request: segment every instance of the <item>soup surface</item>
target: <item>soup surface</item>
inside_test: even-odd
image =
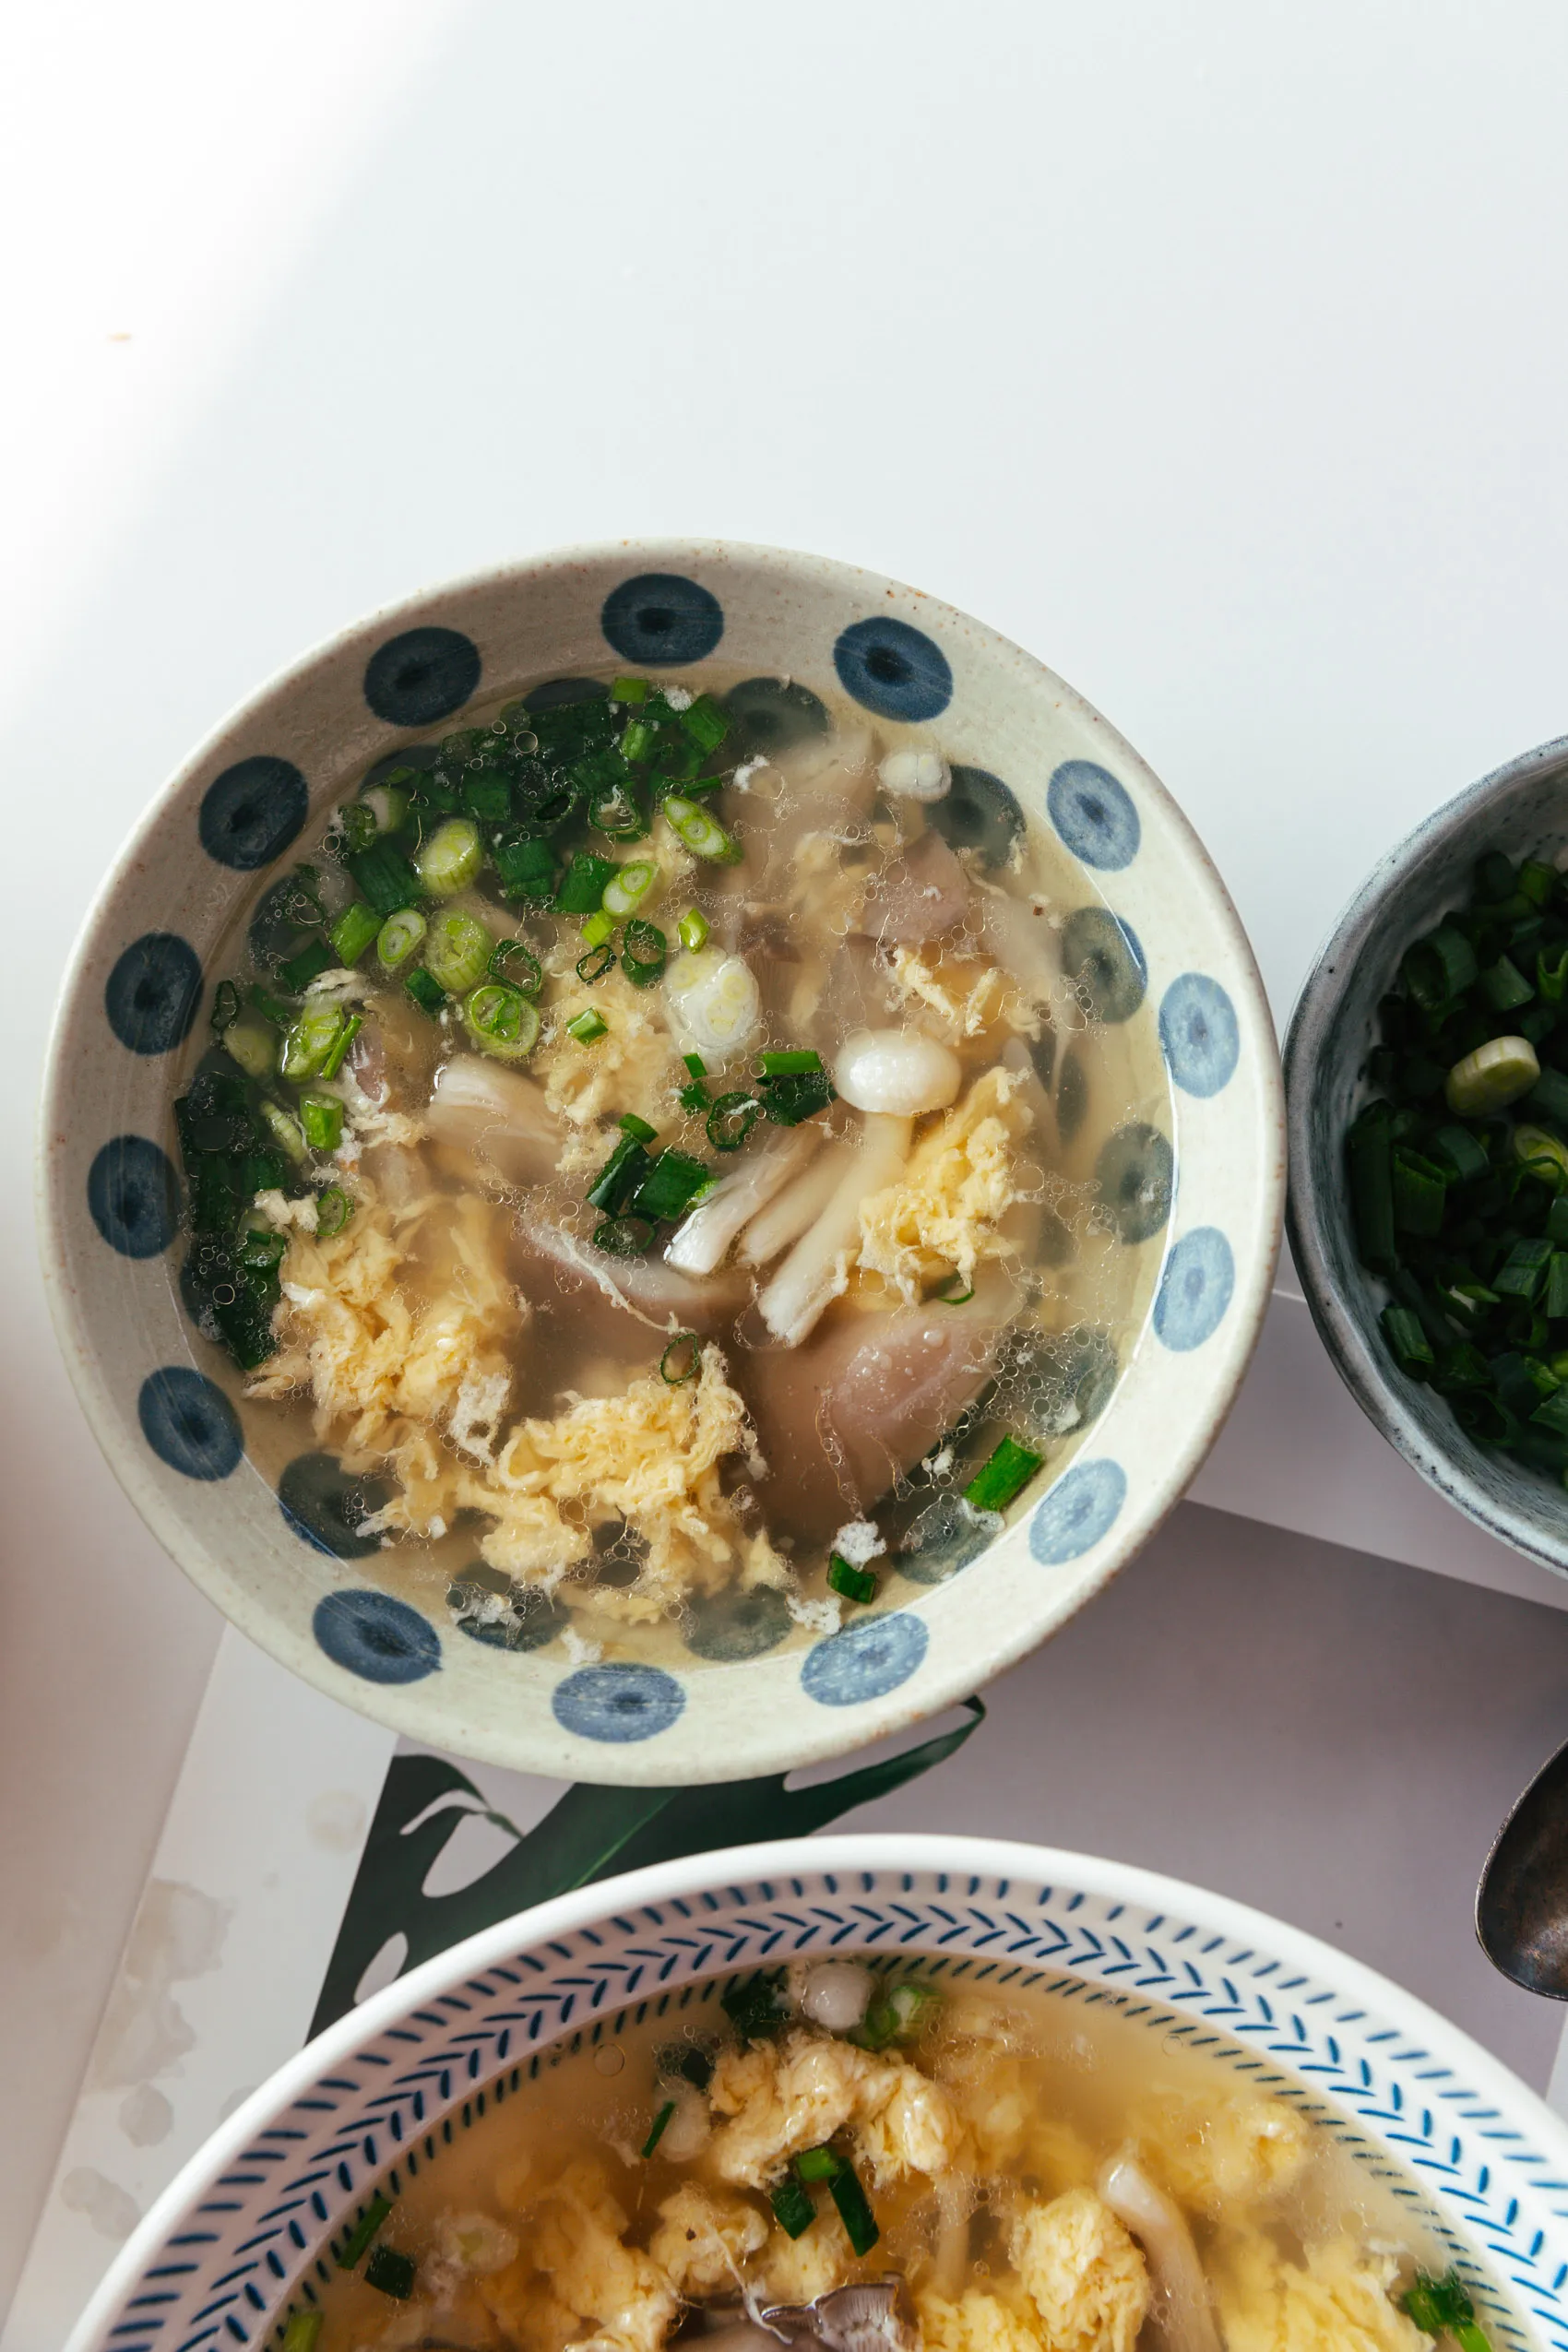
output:
[[[1429,2276],[1443,2265],[1410,2193],[1215,2051],[1194,2052],[1174,2013],[1165,2025],[1067,1989],[945,1989],[904,1961],[892,1975],[839,1958],[697,1986],[534,2061],[534,2073],[428,2160],[404,2166],[338,2247],[322,2309],[296,2312],[297,2336],[331,2352],[419,2345],[540,2352],[655,2352],[675,2341],[723,2352],[1426,2352],[1431,2340],[1401,2307],[1412,2287],[1456,2316],[1464,2291]]]
[[[175,1108],[194,1227],[181,1284],[188,1313],[237,1368],[250,1453],[305,1531],[484,1643],[522,1650],[557,1640],[574,1660],[684,1649],[729,1659],[831,1631],[897,1576],[934,1583],[980,1552],[1043,1466],[1070,1453],[1104,1403],[1146,1316],[1174,1183],[1167,1092],[1135,944],[998,778],[948,760],[938,738],[880,726],[784,680],[740,679],[717,694],[628,679],[551,683],[439,741],[394,753],[346,790],[297,866],[248,909],[221,961],[210,1036],[193,1046]]]

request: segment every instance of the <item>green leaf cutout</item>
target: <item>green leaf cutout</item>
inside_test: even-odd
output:
[[[399,1932],[408,1939],[402,1974],[494,1922],[593,1881],[684,1855],[804,1835],[914,1780],[957,1752],[985,1717],[983,1704],[973,1697],[964,1703],[969,1720],[894,1757],[851,1769],[830,1780],[791,1791],[783,1774],[695,1788],[630,1788],[574,1784],[535,1829],[523,1835],[505,1816],[486,1807],[479,1791],[456,1764],[433,1753],[393,1757],[309,2030],[313,2037],[353,2006],[356,1988],[377,1954]],[[426,1895],[423,1883],[461,1818],[475,1812],[517,1840],[514,1848],[471,1883],[446,1895]]]

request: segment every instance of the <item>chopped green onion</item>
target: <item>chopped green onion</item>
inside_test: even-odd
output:
[[[1527,1109],[1538,1115],[1568,1125],[1568,1077],[1556,1069],[1546,1068],[1529,1093]]]
[[[478,875],[483,856],[478,826],[466,817],[447,817],[413,854],[413,868],[424,891],[438,898],[449,897],[467,887]]]
[[[1517,893],[1537,908],[1545,908],[1549,902],[1557,878],[1555,868],[1542,861],[1530,859],[1524,861],[1517,874],[1515,886]]]
[[[417,2264],[411,2257],[384,2246],[377,2246],[370,2256],[363,2274],[366,2284],[391,2299],[406,2301],[411,2297],[417,2274]]]
[[[706,1084],[700,1080],[695,1080],[680,1089],[677,1098],[682,1106],[689,1111],[705,1111],[711,1106],[711,1099]]]
[[[459,782],[459,795],[464,807],[472,817],[492,824],[503,822],[512,815],[512,790],[507,776],[499,766],[481,760],[472,764],[464,770]]]
[[[1484,1145],[1468,1129],[1447,1124],[1436,1131],[1431,1140],[1431,1150],[1432,1156],[1443,1168],[1450,1182],[1468,1182],[1485,1174],[1491,1165]]]
[[[793,2159],[795,2174],[803,2182],[827,2181],[835,2179],[844,2168],[844,2159],[826,2144],[801,2151]]]
[[[338,813],[335,845],[342,857],[362,852],[374,843],[380,830],[372,811],[362,803],[345,805]]]
[[[412,908],[393,912],[382,925],[376,943],[377,960],[385,972],[395,975],[409,962],[426,936],[427,925],[424,916]]]
[[[754,1098],[739,1089],[722,1094],[714,1103],[706,1122],[708,1140],[714,1148],[722,1152],[733,1152],[743,1144],[761,1113],[762,1106]]]
[[[1549,1239],[1517,1241],[1510,1250],[1507,1258],[1491,1277],[1491,1287],[1502,1297],[1515,1297],[1531,1302],[1539,1295],[1545,1284],[1551,1246]]]
[[[627,762],[641,765],[650,757],[658,743],[658,731],[645,720],[634,719],[627,725],[622,736],[620,746],[621,756]]]
[[[641,2150],[641,2156],[645,2160],[652,2156],[669,2123],[676,2112],[676,2101],[669,2100],[662,2105],[656,2115],[651,2128]]]
[[[806,2188],[797,2180],[787,2176],[768,2193],[771,2209],[779,2226],[791,2239],[800,2238],[815,2219],[815,2206]]]
[[[1495,1012],[1507,1013],[1533,1000],[1534,989],[1506,955],[1479,975],[1479,986],[1480,993]]]
[[[324,941],[316,938],[279,968],[279,976],[291,992],[302,993],[324,972],[332,968],[332,952]]]
[[[1408,949],[1401,968],[1410,994],[1425,1010],[1438,1013],[1470,986],[1477,979],[1478,962],[1469,940],[1451,923],[1445,922]]]
[[[710,1171],[702,1162],[673,1149],[665,1149],[654,1162],[631,1204],[636,1214],[658,1220],[678,1219],[713,1184]]]
[[[1564,946],[1550,958],[1546,949],[1538,951],[1536,965],[1536,984],[1538,992],[1547,1004],[1562,1004],[1568,994],[1568,946]]]
[[[230,980],[223,980],[216,987],[210,1018],[211,1027],[220,1036],[240,1017],[243,1003],[237,984]]]
[[[706,754],[711,753],[724,741],[730,731],[729,717],[713,696],[705,693],[698,695],[680,716],[680,725]]]
[[[668,951],[667,936],[659,928],[637,917],[627,922],[623,932],[622,969],[634,986],[643,988],[658,980],[665,968]]]
[[[432,918],[424,948],[424,965],[448,994],[460,995],[475,986],[488,970],[494,943],[487,927],[474,916],[457,909],[445,909]]]
[[[564,913],[591,914],[600,909],[605,887],[615,872],[614,861],[590,853],[576,852],[561,881],[554,902],[555,910]]]
[[[1396,1254],[1393,1205],[1391,1119],[1387,1105],[1379,1103],[1367,1108],[1351,1125],[1347,1141],[1352,1209],[1359,1253],[1363,1264],[1374,1271],[1386,1271],[1394,1265]]]
[[[783,1998],[784,1970],[780,1968],[769,1971],[758,1971],[727,1987],[720,1996],[720,2004],[742,2038],[748,2042],[771,2037],[791,2020],[792,2013]]]
[[[278,1067],[279,1041],[277,1028],[257,1012],[248,1009],[231,1021],[221,1032],[223,1049],[248,1075],[261,1080],[272,1075]]]
[[[347,1023],[347,1016],[339,1005],[310,1007],[301,1012],[289,1029],[283,1042],[280,1067],[282,1077],[296,1082],[318,1075]]]
[[[339,1185],[328,1185],[316,1195],[316,1232],[318,1236],[329,1238],[346,1226],[354,1213],[354,1202]]]
[[[592,1043],[606,1034],[610,1025],[596,1008],[588,1008],[564,1024],[566,1032],[582,1044]]]
[[[660,1359],[659,1373],[668,1385],[683,1385],[695,1379],[701,1368],[701,1348],[697,1335],[687,1331],[671,1340]]]
[[[490,970],[499,980],[529,998],[537,996],[542,987],[544,975],[540,960],[522,940],[507,939],[496,944],[490,959]]]
[[[625,1133],[612,1148],[612,1153],[585,1196],[588,1204],[614,1217],[625,1209],[654,1165],[640,1138]]]
[[[835,1089],[826,1071],[820,1068],[764,1078],[760,1081],[766,1111],[770,1123],[792,1127],[825,1110],[835,1099]]]
[[[343,911],[333,924],[330,934],[334,954],[340,968],[351,968],[377,937],[383,926],[383,919],[364,900],[353,900]]]
[[[586,917],[580,927],[580,934],[587,947],[596,948],[603,945],[612,938],[615,926],[611,915],[600,909]]]
[[[300,1100],[300,1118],[306,1143],[314,1151],[335,1152],[342,1140],[343,1106],[339,1098],[306,1094]]]
[[[1532,1422],[1546,1428],[1559,1435],[1568,1435],[1568,1388],[1560,1387],[1535,1408],[1530,1417]]]
[[[1568,1253],[1554,1251],[1550,1260],[1544,1308],[1550,1321],[1568,1317]]]
[[[506,981],[490,981],[474,990],[463,1002],[463,1021],[469,1036],[479,1050],[502,1061],[520,1060],[532,1051],[540,1031],[540,1016],[536,1007]]]
[[[1507,1106],[1536,1085],[1541,1075],[1540,1065],[1532,1044],[1519,1035],[1493,1038],[1466,1055],[1450,1068],[1443,1085],[1448,1108],[1459,1116],[1484,1116]]]
[[[847,2163],[829,2182],[829,2192],[838,2212],[853,2252],[858,2256],[865,2256],[879,2240],[880,2231],[861,2184],[851,2168]]]
[[[693,1078],[702,1078],[707,1075],[706,1063],[700,1055],[695,1052],[688,1052],[682,1056],[683,1065]]]
[[[1407,1146],[1398,1146],[1393,1154],[1392,1183],[1395,1224],[1397,1230],[1427,1238],[1436,1237],[1442,1227],[1446,1198],[1446,1182],[1443,1170],[1431,1160]]]
[[[831,1589],[853,1602],[865,1605],[875,1599],[879,1587],[879,1580],[874,1573],[853,1565],[837,1553],[831,1554],[826,1582]]]
[[[1512,896],[1515,889],[1515,870],[1510,860],[1503,852],[1491,851],[1484,854],[1476,863],[1475,890],[1478,898],[1495,904]]]
[[[739,844],[727,833],[711,813],[691,799],[671,793],[662,801],[663,814],[682,842],[695,855],[715,863],[736,863],[743,855]]]
[[[586,955],[578,959],[575,968],[579,980],[588,984],[594,984],[614,968],[617,960],[613,947],[606,944],[593,948]]]
[[[624,921],[634,914],[653,889],[660,872],[651,860],[639,859],[627,861],[619,866],[605,888],[601,904],[604,912],[618,921]]]
[[[964,1289],[955,1291],[951,1285],[965,1278],[956,1270],[935,1294],[939,1302],[956,1306],[960,1306],[969,1302],[976,1294],[971,1281]]]
[[[1434,1353],[1419,1317],[1412,1310],[1392,1303],[1384,1309],[1380,1320],[1385,1337],[1400,1369],[1412,1378],[1422,1378],[1434,1363]]]
[[[422,886],[410,862],[388,842],[379,839],[369,848],[345,860],[348,870],[364,897],[377,912],[385,916],[414,906],[422,895]]]
[[[871,2002],[858,2039],[873,2049],[885,2048],[890,2042],[911,2038],[919,2033],[929,2013],[941,2005],[942,1996],[932,1985],[908,1978]]]
[[[354,2269],[369,2248],[392,2211],[391,2201],[378,2192],[368,2204],[335,2257],[338,2268],[347,2271]]]
[[[649,683],[646,679],[631,676],[613,679],[610,689],[611,700],[628,705],[640,704],[646,700],[649,692]]]
[[[315,2352],[325,2322],[325,2312],[318,2310],[298,2311],[291,2315],[286,2323],[279,2352]]]
[[[683,946],[692,953],[699,952],[710,934],[710,924],[699,909],[692,908],[679,920],[678,932]]]
[[[410,796],[407,790],[387,781],[369,788],[362,793],[358,807],[371,817],[376,833],[385,836],[398,832],[407,820],[410,810]],[[346,816],[353,813],[350,810],[344,813]]]
[[[964,1500],[975,1509],[994,1512],[1004,1511],[1042,1467],[1043,1457],[1007,1436],[1003,1438],[975,1478],[964,1491]]]
[[[409,974],[405,983],[406,992],[424,1011],[434,1016],[439,1015],[447,1001],[445,992],[431,973],[422,967]]]
[[[533,835],[511,835],[493,840],[492,857],[504,898],[512,899],[549,900],[554,892],[555,858],[548,844]]]
[[[617,785],[593,795],[588,803],[587,819],[590,825],[613,839],[632,839],[645,834],[647,828],[642,806],[629,785]]]
[[[621,1216],[605,1220],[596,1228],[591,1237],[594,1245],[611,1255],[627,1257],[645,1253],[653,1241],[655,1228],[644,1218]]]
[[[348,1016],[322,1063],[317,1075],[327,1079],[335,1077],[340,1069],[352,1043],[362,1025],[362,1015],[355,1013]]]
[[[623,1133],[644,1144],[650,1142],[656,1138],[657,1129],[636,1114],[626,1112],[618,1119],[617,1125]]]
[[[1521,1121],[1512,1131],[1511,1143],[1514,1157],[1532,1174],[1559,1193],[1568,1187],[1568,1146],[1546,1129]]]
[[[773,1077],[821,1072],[823,1066],[820,1054],[813,1050],[792,1050],[775,1051],[764,1051],[758,1056],[757,1074],[763,1079]]]

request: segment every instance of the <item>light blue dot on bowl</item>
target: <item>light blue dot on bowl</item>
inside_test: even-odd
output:
[[[1236,1070],[1240,1050],[1239,1024],[1231,1000],[1219,982],[1202,973],[1187,972],[1173,980],[1160,1002],[1158,1023],[1162,1050],[1175,1084],[1194,1097],[1208,1098],[1221,1091]]]
[[[823,1705],[844,1706],[880,1697],[906,1681],[922,1663],[929,1643],[929,1630],[923,1619],[906,1611],[896,1611],[863,1620],[820,1642],[808,1655],[802,1670],[802,1685],[807,1695]]]
[[[137,1260],[155,1256],[167,1248],[177,1229],[180,1206],[179,1183],[168,1156],[154,1142],[137,1134],[124,1134],[112,1139],[96,1153],[87,1178],[89,1212],[102,1239],[121,1255]]]
[[[148,1056],[170,1052],[188,1036],[200,1002],[203,983],[199,961],[191,944],[176,934],[153,931],[137,939],[118,957],[105,982],[105,1013],[113,1034],[130,1051]]]
[[[146,1442],[161,1461],[183,1475],[206,1483],[229,1477],[243,1457],[243,1438],[238,1417],[225,1394],[207,1376],[188,1366],[171,1366],[155,1371],[144,1380],[137,1396],[138,1419]]]
[[[329,1593],[316,1607],[312,1620],[314,1635],[322,1651],[338,1665],[361,1679],[382,1684],[404,1684],[422,1680],[441,1668],[440,1640],[432,1625],[410,1605],[380,1591],[355,1589]]]
[[[1170,1350],[1185,1353],[1202,1345],[1218,1326],[1229,1304],[1234,1287],[1235,1269],[1232,1250],[1224,1233],[1215,1227],[1196,1228],[1175,1243],[1167,1260],[1154,1310],[1154,1323],[1158,1336]]]
[[[477,690],[482,671],[479,649],[468,636],[448,627],[426,624],[405,632],[379,646],[368,662],[363,680],[364,697],[374,714],[390,725],[411,728],[426,727],[456,712]]]
[[[1057,766],[1048,788],[1048,810],[1063,843],[1085,864],[1103,871],[1120,871],[1129,865],[1138,851],[1142,828],[1135,807],[1124,788],[1107,769],[1089,760],[1071,760]]]
[[[1063,974],[1078,990],[1092,1018],[1117,1025],[1132,1017],[1144,1002],[1147,986],[1147,964],[1141,944],[1129,923],[1102,906],[1089,906],[1073,911],[1062,926],[1061,947]]]
[[[683,576],[653,573],[628,579],[609,593],[601,608],[600,624],[603,634],[614,652],[627,661],[658,667],[699,661],[712,653],[723,636],[724,617],[719,600],[705,587]]]
[[[1045,1497],[1035,1513],[1029,1530],[1029,1548],[1035,1560],[1044,1565],[1064,1564],[1085,1554],[1109,1532],[1120,1511],[1127,1491],[1126,1476],[1119,1464],[1104,1457],[1073,1466]]]
[[[834,663],[844,690],[863,707],[886,719],[916,723],[933,719],[947,707],[953,690],[952,671],[941,648],[922,632],[891,616],[879,616],[850,624],[839,636],[834,647]]]
[[[305,777],[291,761],[274,755],[255,754],[224,769],[206,789],[198,816],[198,832],[203,848],[215,861],[236,871],[255,872],[278,858],[300,833],[308,813],[309,796]]]
[[[681,1681],[659,1668],[633,1664],[614,1664],[579,1669],[557,1684],[552,1702],[556,1721],[567,1731],[601,1743],[624,1744],[644,1740],[664,1732],[678,1720],[686,1702]]]
[[[1132,1247],[1148,1240],[1163,1229],[1169,1218],[1175,1189],[1175,1159],[1169,1139],[1145,1121],[1132,1121],[1112,1132],[1097,1158],[1094,1181],[1098,1206],[1123,1241]]]

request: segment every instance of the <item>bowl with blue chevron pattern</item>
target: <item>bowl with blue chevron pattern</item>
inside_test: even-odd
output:
[[[1274,1030],[1248,941],[1200,842],[1166,790],[1105,719],[1038,659],[925,593],[834,561],[732,544],[681,541],[568,551],[429,591],[358,624],[270,682],[218,728],[150,804],[89,920],[69,975],[51,1051],[41,1143],[42,1248],[59,1336],[88,1420],[129,1496],[176,1561],[242,1631],[322,1690],[424,1744],[511,1767],[579,1780],[671,1784],[776,1772],[858,1746],[972,1692],[1054,1632],[1128,1560],[1181,1495],[1218,1431],[1257,1336],[1277,1250],[1283,1194],[1283,1120]],[[662,1650],[585,1659],[565,1607],[549,1611],[538,1640],[484,1640],[448,1601],[445,1576],[381,1549],[350,1515],[352,1480],[330,1451],[274,1458],[283,1443],[181,1306],[182,1199],[170,1100],[186,1041],[206,1034],[226,933],[252,894],[289,871],[292,844],[375,763],[464,709],[559,674],[576,682],[627,665],[816,685],[841,704],[939,722],[944,749],[1040,834],[1070,895],[1052,922],[1094,935],[1110,1007],[1148,1083],[1095,1168],[1109,1232],[1136,1260],[1134,1337],[1001,1529],[892,1560],[874,1604],[835,1633],[754,1608],[719,1638],[706,1622],[659,1630]]]
[[[939,1982],[1031,1990],[1071,2006],[1111,2005],[1158,2049],[1174,2037],[1313,2118],[1442,2242],[1467,2280],[1494,2347],[1568,2352],[1568,2128],[1496,2060],[1407,1992],[1312,1937],[1223,1897],[1125,1865],[1055,1850],[958,1837],[861,1835],[781,1842],[674,1861],[576,1892],[486,1930],[367,2001],[305,2049],[222,2125],[134,2231],[70,2338],[67,2352],[218,2352],[232,2345],[276,2347],[288,2317],[315,2310],[334,2276],[332,2251],[377,2190],[394,2196],[500,2101],[525,2090],[549,2055],[602,2043],[649,2017],[683,2019],[751,1970],[806,1955],[863,1954],[874,1967],[921,1958]]]

